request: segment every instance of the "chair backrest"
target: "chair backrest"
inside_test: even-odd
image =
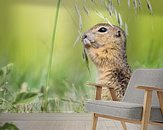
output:
[[[138,69],[134,71],[129,82],[128,87],[125,94],[123,101],[127,102],[143,104],[144,98],[144,91],[142,90],[136,89],[137,86],[147,86],[163,88],[163,69]],[[152,102],[152,106],[159,106],[158,98],[157,97],[156,93],[153,94]]]

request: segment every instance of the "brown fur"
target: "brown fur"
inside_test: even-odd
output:
[[[121,100],[125,93],[126,88],[131,75],[131,71],[129,66],[127,62],[126,49],[126,37],[124,31],[120,28],[116,26],[112,26],[104,23],[105,24],[98,24],[96,25],[85,33],[83,38],[83,42],[87,53],[90,58],[93,62],[97,68],[99,77],[98,83],[106,84],[111,86],[115,88],[115,91],[118,99]],[[107,32],[101,32],[97,31],[102,27],[103,27],[107,28]],[[106,89],[103,93],[103,98],[108,98],[108,94],[106,94]]]

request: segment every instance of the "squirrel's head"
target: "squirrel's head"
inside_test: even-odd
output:
[[[105,23],[101,23],[99,24],[98,24],[94,26],[86,32],[83,35],[82,40],[84,45],[86,49],[92,48],[97,49],[102,47],[106,47],[107,46],[113,49],[116,49],[116,47],[124,47],[125,49],[126,40],[126,36],[123,30],[120,28],[114,25],[112,25]]]
[[[92,61],[96,64],[107,64],[112,62],[116,63],[119,60],[126,60],[126,36],[124,31],[119,27],[105,23],[101,23],[94,26],[86,32],[84,33],[82,38],[83,44],[86,50],[87,54],[91,57]]]

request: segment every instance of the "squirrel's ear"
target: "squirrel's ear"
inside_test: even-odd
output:
[[[115,33],[115,37],[121,37],[121,31],[119,30]]]

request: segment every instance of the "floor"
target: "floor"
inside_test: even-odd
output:
[[[15,124],[21,130],[91,130],[91,114],[84,114],[86,113],[80,114],[70,113],[64,114],[44,113],[26,114],[17,114],[10,113],[6,114],[0,114],[0,125],[1,125],[6,122],[11,122]],[[112,120],[104,119],[100,118],[98,123],[97,130],[123,130],[121,124],[118,122]],[[132,130],[132,128],[129,128],[129,130]]]

